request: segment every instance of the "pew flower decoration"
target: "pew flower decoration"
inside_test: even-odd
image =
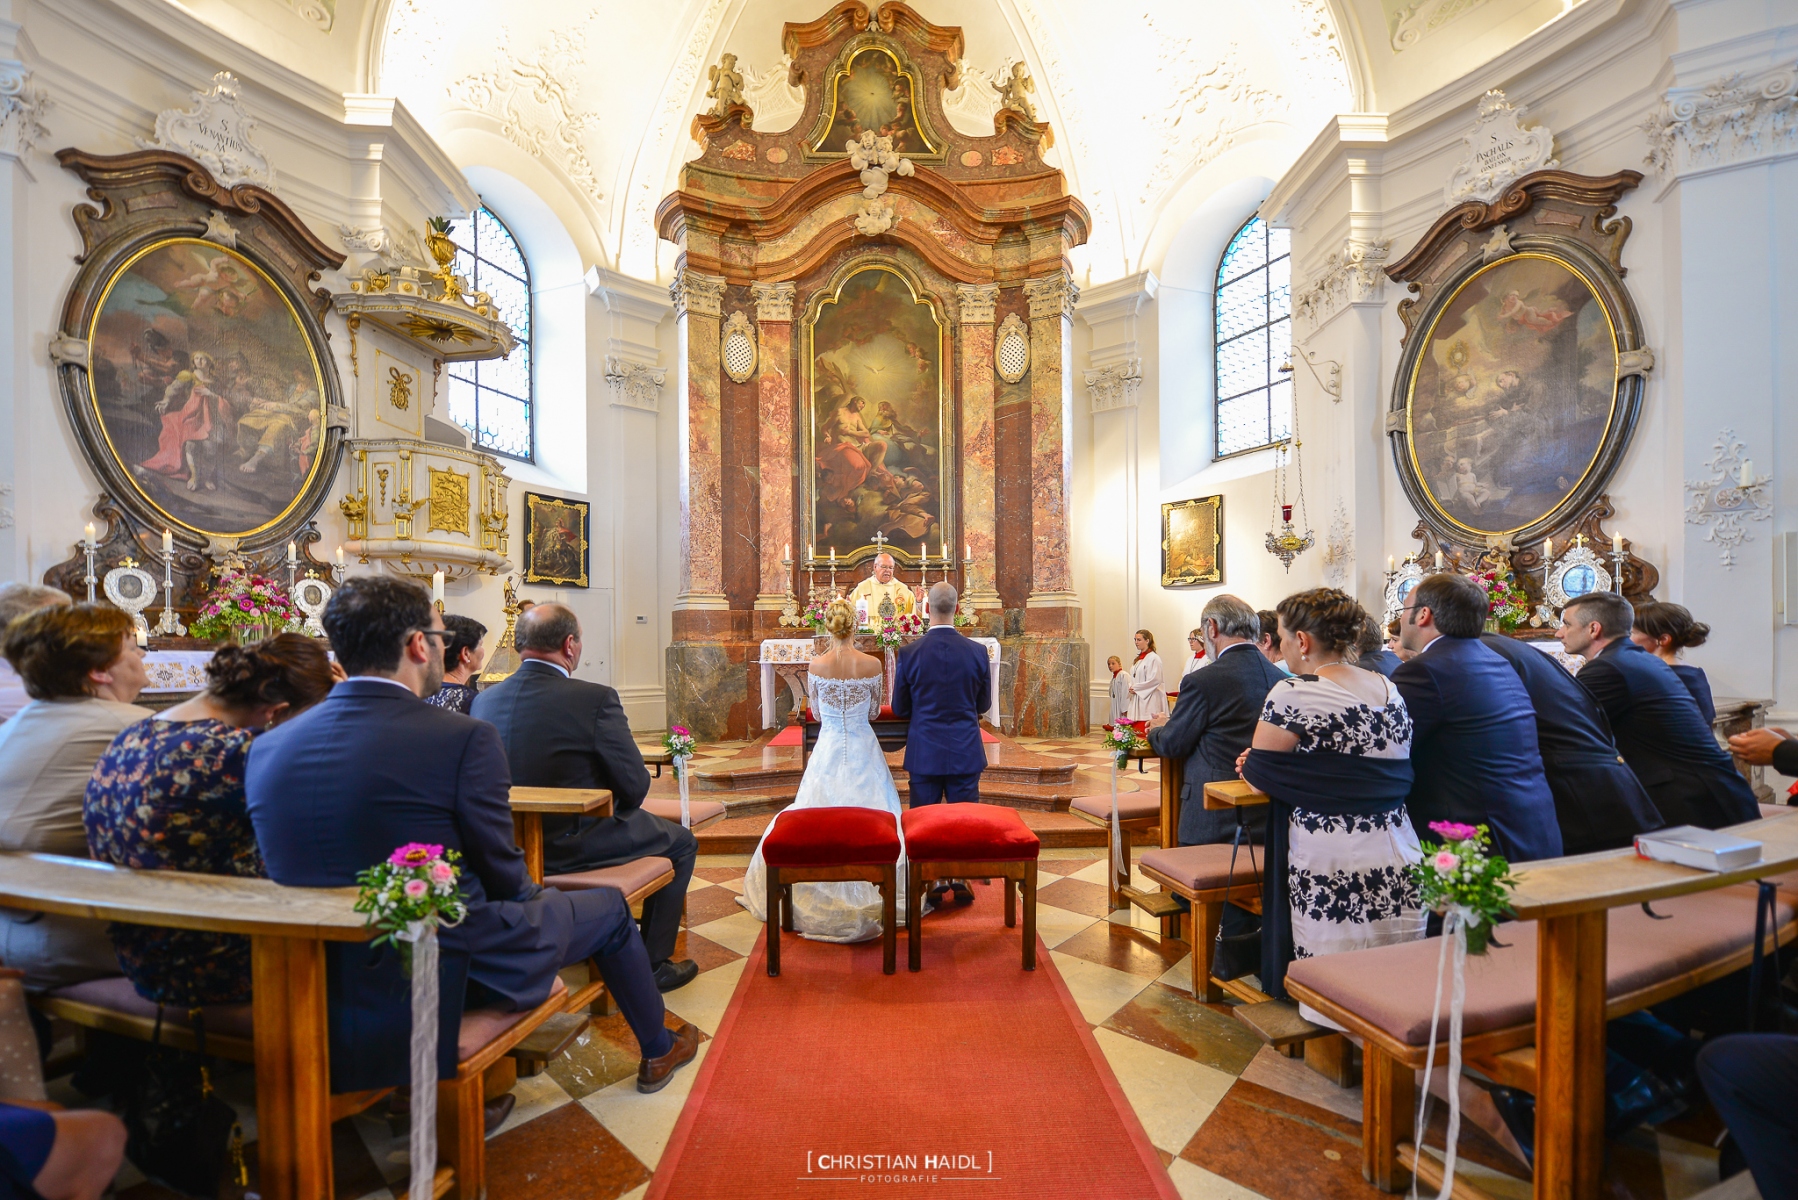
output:
[[[1113,754],[1115,766],[1121,769],[1127,767],[1130,754],[1135,751],[1147,749],[1147,740],[1134,724],[1124,721],[1119,721],[1109,727],[1102,745]]]
[[[688,728],[674,724],[664,736],[663,747],[672,758],[680,797],[680,822],[683,828],[691,828],[690,787],[689,773],[691,757],[696,746],[696,739]]]
[[[1516,886],[1507,861],[1493,853],[1488,827],[1449,822],[1431,822],[1429,828],[1444,839],[1440,844],[1422,843],[1423,860],[1409,869],[1419,888],[1421,907],[1440,914],[1458,913],[1467,935],[1467,953],[1483,956],[1496,921],[1510,914],[1509,892]]]
[[[360,891],[353,910],[367,915],[366,926],[383,931],[371,944],[394,944],[409,975],[411,967],[411,949],[421,925],[453,927],[463,920],[468,910],[457,885],[459,853],[434,844],[410,843],[396,849],[386,861],[357,874]]]
[[[260,628],[271,634],[278,633],[304,620],[304,616],[274,579],[230,569],[223,573],[200,606],[198,617],[191,626],[191,635],[200,640],[220,640],[230,637],[236,629]]]
[[[1487,627],[1498,632],[1510,632],[1520,627],[1528,620],[1530,613],[1527,597],[1514,581],[1510,573],[1489,569],[1471,574],[1472,579],[1486,593],[1488,604]]]

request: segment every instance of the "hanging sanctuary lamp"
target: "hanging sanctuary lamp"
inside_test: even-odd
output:
[[[1309,525],[1303,490],[1301,449],[1302,445],[1298,431],[1297,408],[1295,396],[1292,431],[1287,439],[1275,445],[1274,500],[1272,519],[1265,543],[1268,552],[1279,558],[1288,573],[1293,559],[1314,545],[1315,537]],[[1296,478],[1298,522],[1294,521],[1294,498],[1289,488]]]

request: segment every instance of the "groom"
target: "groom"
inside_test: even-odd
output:
[[[958,598],[955,587],[945,581],[933,584],[928,593],[930,627],[919,640],[901,650],[897,657],[891,708],[895,716],[909,721],[903,766],[909,775],[910,804],[914,807],[943,802],[978,802],[979,777],[987,763],[978,720],[989,704],[990,678],[986,648],[962,636],[952,625]],[[954,884],[959,902],[972,902],[972,891],[960,882]],[[933,900],[949,888],[942,886],[932,890]]]

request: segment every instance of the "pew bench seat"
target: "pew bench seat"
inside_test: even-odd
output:
[[[1142,875],[1161,886],[1163,893],[1184,898],[1190,905],[1191,985],[1194,998],[1203,1002],[1220,1003],[1226,991],[1249,1003],[1267,998],[1245,983],[1215,980],[1211,973],[1213,951],[1226,901],[1259,912],[1263,848],[1224,844],[1166,847],[1143,852],[1137,864]],[[1236,858],[1232,874],[1232,852]]]
[[[621,892],[627,905],[638,913],[644,899],[673,881],[675,873],[671,860],[658,856],[650,856],[622,864],[581,872],[546,876],[543,881],[546,886],[569,892],[611,887]],[[609,1015],[616,1011],[605,991],[597,966],[589,962],[587,982],[573,990],[567,1001],[567,1011],[572,1012],[589,1011],[595,1015]]]
[[[689,801],[690,830],[695,833],[724,819],[727,807],[721,802],[694,798]],[[680,821],[680,805],[678,797],[648,797],[643,800],[641,808],[677,825]]]
[[[1108,864],[1122,863],[1122,869],[1108,871],[1108,905],[1112,912],[1124,907],[1130,902],[1123,893],[1130,883],[1130,847],[1133,832],[1159,828],[1161,818],[1161,802],[1158,794],[1144,791],[1119,793],[1117,800],[1118,827],[1124,841],[1122,852],[1114,846],[1111,821],[1113,800],[1109,794],[1075,797],[1069,803],[1069,813],[1104,829],[1106,834],[1106,860]]]
[[[1424,1065],[1430,1044],[1430,1022],[1441,942],[1428,939],[1295,961],[1286,973],[1286,989],[1297,1000],[1363,1040],[1363,1175],[1383,1191],[1401,1191],[1413,1162],[1414,1073]],[[1735,885],[1653,902],[1658,920],[1637,906],[1611,909],[1608,914],[1606,1017],[1612,1019],[1656,1004],[1749,965],[1753,953],[1756,893],[1754,886]],[[1502,1085],[1537,1092],[1535,1061],[1538,923],[1518,920],[1501,926],[1487,955],[1467,958],[1463,1053],[1466,1064]],[[1798,891],[1780,890],[1777,940],[1787,943],[1798,920]],[[1448,1016],[1445,1004],[1437,1032],[1439,1045],[1447,1039]]]

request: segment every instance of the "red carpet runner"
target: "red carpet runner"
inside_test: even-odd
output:
[[[769,979],[761,942],[752,954],[648,1191],[647,1200],[758,1200],[906,1195],[954,1200],[961,1197],[1090,1200],[1178,1200],[1174,1188],[1047,952],[1040,944],[1036,972],[1022,972],[1019,932],[1002,926],[1000,887],[975,885],[976,904],[926,916],[923,972],[909,974],[902,930],[895,977],[881,974],[879,941],[846,947],[787,936],[782,945],[782,976]]]

